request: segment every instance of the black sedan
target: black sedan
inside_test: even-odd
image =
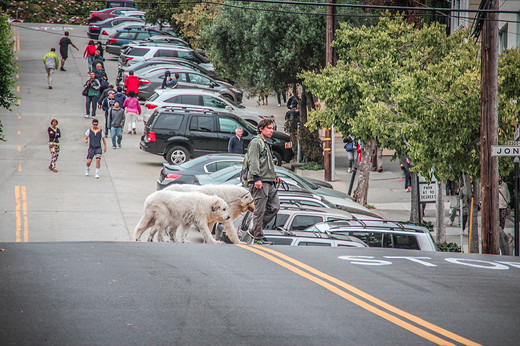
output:
[[[171,184],[194,184],[194,175],[211,173],[227,167],[238,164],[242,164],[243,160],[243,155],[237,154],[211,154],[195,158],[179,165],[164,164],[157,182],[157,189],[160,190]]]

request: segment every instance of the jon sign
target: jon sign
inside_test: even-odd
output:
[[[509,156],[513,157],[514,156],[520,156],[520,146],[514,145],[516,146],[507,145],[503,145],[501,146],[492,146],[492,156]]]

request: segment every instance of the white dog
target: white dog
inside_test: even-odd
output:
[[[242,243],[237,236],[237,232],[234,227],[233,223],[240,215],[248,210],[252,212],[254,211],[254,200],[249,191],[243,187],[235,185],[206,185],[202,186],[186,184],[171,184],[162,191],[193,192],[199,192],[220,197],[228,204],[228,210],[231,218],[222,223],[229,239],[235,244]],[[213,229],[215,223],[208,225],[209,229]]]
[[[223,223],[230,219],[226,202],[217,196],[213,196],[198,192],[191,192],[187,193],[161,190],[163,191],[157,191],[148,196],[144,205],[144,214],[135,229],[135,241],[139,240],[144,231],[150,228],[150,236],[148,240],[151,241],[155,233],[159,231],[160,237],[164,232],[170,234],[174,242],[178,239],[184,241],[186,235],[191,227],[195,227],[201,232],[206,243],[217,243],[211,234],[211,230],[207,227],[218,222]],[[175,235],[180,230],[180,238]]]

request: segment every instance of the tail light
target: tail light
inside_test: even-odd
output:
[[[148,133],[147,140],[149,142],[155,142],[156,140],[156,136],[155,132],[150,130]]]
[[[178,178],[182,176],[181,174],[167,174],[165,178],[165,180],[172,180],[172,181],[177,179]]]
[[[103,35],[107,35],[108,37],[108,34],[105,29],[104,31],[103,29],[102,34]]]
[[[108,44],[114,44],[117,40],[118,39],[112,38],[108,41]]]
[[[128,62],[134,58],[132,57],[127,57],[126,56],[124,65],[127,65]]]
[[[286,142],[285,144],[285,148],[288,149],[292,148],[292,142]]]
[[[145,104],[145,106],[146,108],[152,110],[150,109],[154,109],[159,106],[154,104],[147,104],[149,103]]]
[[[95,30],[99,30],[100,28],[96,26],[94,26],[90,27],[91,32],[92,31]]]
[[[143,84],[148,84],[151,82],[149,80],[145,79],[139,79],[140,83]]]

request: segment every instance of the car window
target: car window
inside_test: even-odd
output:
[[[206,106],[211,107],[220,108],[224,109],[225,108],[227,104],[223,101],[211,96],[203,96],[203,105]]]
[[[157,120],[154,125],[155,128],[168,129],[179,130],[181,127],[182,122],[183,118],[183,115],[167,113],[162,113],[162,114]]]
[[[182,102],[180,103],[190,105],[195,105],[199,106],[200,104],[200,97],[197,95],[182,95],[181,98]]]
[[[205,171],[209,173],[212,173],[227,167],[241,163],[241,161],[221,161],[217,162],[214,162],[209,164],[205,166]]]
[[[278,213],[265,227],[265,229],[275,229],[278,227],[283,227],[289,217],[289,215],[288,214],[284,214]]]
[[[328,222],[341,221],[350,220],[346,218],[332,217],[327,217],[326,220]]]
[[[219,124],[219,132],[226,133],[231,133],[231,134],[235,133],[235,129],[236,129],[240,127],[241,128],[240,124],[234,120],[229,118],[220,117],[218,118]]]
[[[120,32],[118,36],[116,36],[120,39],[124,39],[133,40],[135,36],[135,33],[129,32]]]
[[[266,238],[274,244],[272,245],[291,245],[293,241],[293,239],[292,238],[288,238],[272,237],[267,236]]]
[[[190,130],[193,131],[214,132],[214,117],[210,116],[194,116],[191,120],[190,126]]]
[[[199,59],[198,59],[193,55],[191,51],[178,51],[176,52],[178,57],[181,58],[189,60],[196,62],[199,62]]]
[[[325,206],[319,203],[319,202],[303,200],[284,199],[280,199],[280,203],[285,204],[294,204],[304,206],[318,207],[322,207]]]
[[[182,100],[180,95],[176,96],[175,96],[165,100],[164,102],[169,103],[182,103]]]
[[[415,235],[399,234],[393,234],[393,238],[394,242],[393,241],[394,248],[407,249],[413,249],[420,250],[420,248],[417,239]]]
[[[211,80],[201,75],[190,73],[188,74],[190,83],[205,85],[209,85],[211,84]]]
[[[323,222],[323,218],[321,216],[301,215],[296,215],[293,220],[292,224],[289,228],[289,230],[303,230],[319,222]]]
[[[156,100],[159,96],[159,94],[157,93],[153,93],[155,94],[152,94],[148,100],[150,102]]]
[[[133,47],[135,48],[130,48],[130,49],[127,54],[127,55],[132,56],[143,56],[150,50],[147,48],[141,48]]]
[[[383,243],[382,241],[383,239],[383,233],[379,232],[366,231],[343,231],[339,232],[334,232],[334,234],[339,234],[351,236],[355,237],[361,240],[365,243],[370,247],[382,247]]]
[[[137,33],[137,34],[135,38],[137,40],[142,40],[147,38],[151,36],[150,35],[148,32],[141,32]]]
[[[298,244],[298,246],[320,246],[331,247],[331,243],[326,242],[322,242],[304,241],[300,241]]]

